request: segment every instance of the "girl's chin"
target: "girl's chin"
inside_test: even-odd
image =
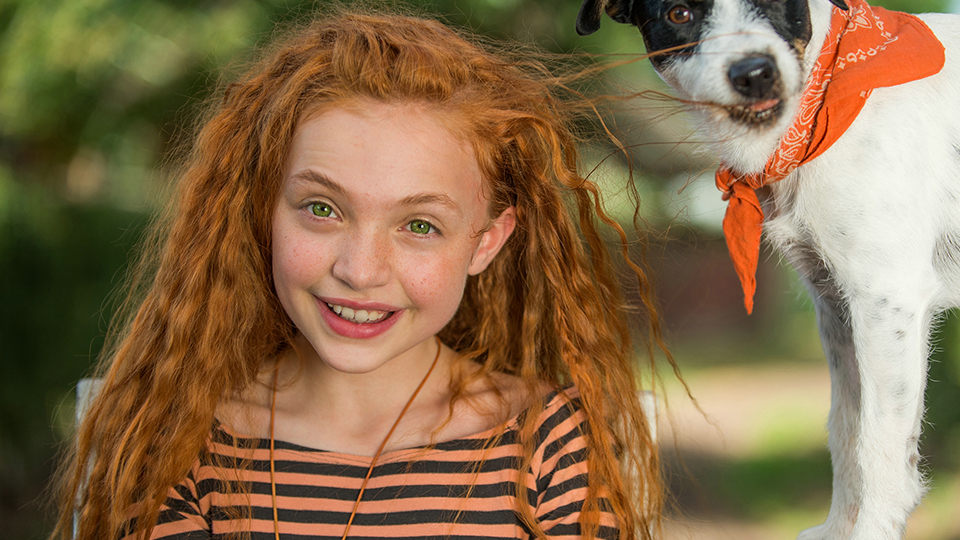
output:
[[[435,333],[425,329],[421,334],[404,328],[394,336],[389,334],[382,339],[354,339],[331,333],[328,328],[301,329],[297,337],[298,347],[302,347],[300,354],[307,353],[309,362],[338,373],[357,375],[374,373],[389,365],[402,369],[409,369],[422,363],[424,359],[432,360],[437,351]]]

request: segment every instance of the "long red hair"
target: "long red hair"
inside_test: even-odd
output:
[[[626,255],[627,235],[603,211],[597,186],[578,172],[578,137],[572,128],[590,108],[539,62],[510,60],[436,22],[403,16],[342,13],[315,22],[279,42],[245,77],[228,86],[193,145],[166,217],[159,219],[157,244],[147,244],[128,299],[136,304],[101,363],[105,385],[84,420],[60,480],[61,514],[55,538],[116,538],[134,511],[138,532],[148,534],[170,487],[179,483],[203,453],[218,405],[248,389],[277,354],[289,346],[296,332],[272,289],[271,220],[293,134],[303,116],[317,109],[359,99],[427,102],[451,119],[452,129],[473,144],[491,199],[491,216],[514,205],[518,226],[504,249],[483,273],[469,279],[461,307],[440,337],[445,343],[484,366],[476,378],[498,371],[522,378],[533,396],[543,384],[578,386],[588,423],[590,484],[581,519],[586,539],[595,536],[602,510],[611,510],[618,516],[621,538],[650,538],[656,531],[662,503],[659,456],[637,395],[639,376],[622,294],[601,231],[601,222],[617,234]],[[639,286],[650,342],[660,343],[653,293],[644,271],[627,259]],[[526,464],[533,460],[535,413],[521,427]],[[517,512],[537,536],[544,537],[525,496],[517,496]],[[456,380],[455,397],[471,382]],[[77,535],[70,533],[76,516]]]

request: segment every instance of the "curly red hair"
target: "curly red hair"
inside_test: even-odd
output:
[[[128,300],[138,303],[103,361],[104,386],[82,425],[61,481],[61,515],[55,538],[117,538],[134,511],[138,533],[148,534],[170,487],[180,482],[205,448],[218,404],[247,390],[276,355],[290,345],[296,332],[275,295],[271,275],[271,221],[294,131],[306,113],[349,101],[422,102],[441,110],[456,133],[473,144],[491,199],[492,216],[514,205],[518,226],[506,246],[486,271],[469,279],[460,309],[440,336],[445,343],[484,366],[477,378],[499,371],[522,378],[533,395],[544,383],[577,385],[588,421],[590,484],[581,519],[586,539],[598,530],[601,510],[610,509],[618,516],[621,539],[653,536],[662,507],[658,454],[639,400],[637,366],[618,282],[599,227],[601,221],[617,233],[626,254],[627,236],[603,211],[596,184],[578,174],[578,138],[572,127],[591,107],[572,93],[539,62],[510,61],[437,22],[404,16],[343,13],[315,22],[280,42],[248,75],[228,87],[197,138],[160,233],[157,249],[147,249]],[[660,343],[652,291],[644,272],[632,262],[653,343]],[[528,414],[522,433],[526,464],[532,460],[536,414]],[[544,536],[525,497],[517,496],[517,513],[540,538]],[[456,397],[471,382],[456,381]]]

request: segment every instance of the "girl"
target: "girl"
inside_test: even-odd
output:
[[[161,247],[147,250],[139,277],[147,292],[106,361],[103,388],[82,426],[62,483],[58,538],[356,537],[413,538],[648,538],[655,533],[661,503],[658,456],[637,397],[638,373],[616,278],[595,222],[598,218],[627,238],[602,211],[596,186],[580,176],[570,107],[554,95],[562,85],[535,63],[511,63],[430,20],[344,13],[314,23],[281,44],[244,78],[231,86],[199,135],[180,183]],[[645,275],[632,265],[649,311],[651,336],[660,342]]]

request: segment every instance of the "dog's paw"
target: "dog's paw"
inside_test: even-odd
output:
[[[828,531],[826,523],[804,530],[798,535],[797,540],[834,540],[826,534]]]
[[[804,530],[798,535],[797,540],[848,540],[852,531],[852,523],[848,524],[840,524],[829,520],[820,525]]]

